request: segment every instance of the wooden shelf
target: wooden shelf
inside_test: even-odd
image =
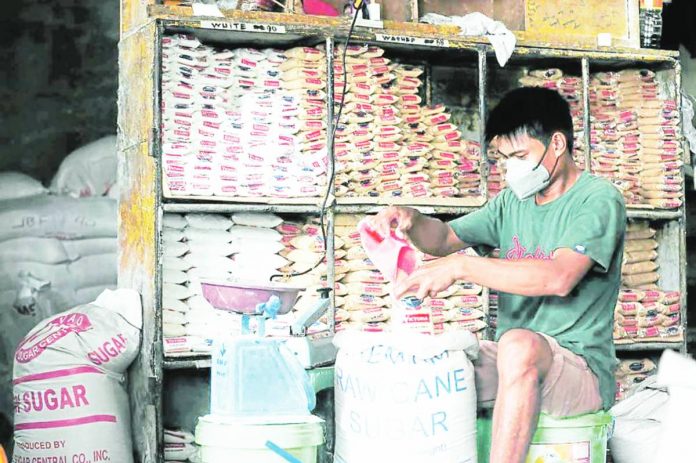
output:
[[[298,214],[313,214],[317,215],[321,212],[319,205],[267,204],[248,204],[232,202],[219,202],[219,199],[216,198],[208,202],[180,202],[164,203],[162,206],[163,211],[167,213],[221,213],[250,212],[260,212]]]
[[[163,369],[167,370],[190,369],[206,369],[211,367],[212,360],[210,354],[195,354],[188,353],[184,354],[164,357]]]
[[[675,342],[641,342],[625,344],[615,344],[615,348],[617,352],[660,351],[667,349],[672,349],[680,351],[684,348],[684,341],[677,341]]]
[[[648,208],[627,207],[627,217],[630,219],[661,220],[672,220],[682,218],[682,209],[672,210],[663,210]]]
[[[314,35],[331,35],[339,37],[347,35],[351,19],[344,17],[332,17],[263,12],[248,12],[237,10],[223,10],[224,18],[194,16],[190,7],[168,7],[161,5],[153,5],[148,8],[149,18],[163,21],[172,26],[201,28],[202,23],[213,21],[222,22],[240,22],[282,25],[287,34]],[[654,62],[679,60],[678,52],[669,50],[639,49],[620,47],[592,47],[579,45],[553,44],[528,38],[525,32],[515,31],[518,40],[515,52],[517,56],[537,56],[541,49],[544,56],[555,57],[600,59],[620,59]],[[448,41],[446,48],[467,49],[474,50],[482,46],[492,51],[487,38],[459,36],[457,26],[437,26],[425,23],[384,21],[384,29],[376,29],[357,27],[355,31],[356,40],[375,40],[377,34],[397,35],[440,39]]]
[[[284,200],[268,198],[231,198],[212,196],[207,197],[181,196],[177,197],[167,196],[162,205],[163,211],[169,213],[190,213],[195,212],[218,213],[253,212],[289,213],[302,214],[320,214],[322,198],[313,198],[290,200]],[[332,207],[335,213],[374,213],[386,206],[393,205],[414,207],[427,214],[435,214],[458,215],[469,213],[481,208],[485,203],[485,199],[481,197],[453,198],[394,198],[378,197],[376,198],[338,198],[336,205]]]

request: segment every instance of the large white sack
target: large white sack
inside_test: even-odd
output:
[[[66,264],[46,264],[35,262],[10,262],[6,261],[0,262],[0,291],[13,290],[17,289],[20,282],[19,273],[27,272],[40,279],[48,281],[55,290],[77,291],[82,288],[102,285],[103,287],[114,285],[117,280],[117,254],[111,253],[88,256]]]
[[[139,295],[134,290],[105,291],[94,303],[77,307],[43,321],[25,337],[15,354],[14,376],[15,420],[15,444],[14,457],[16,461],[70,461],[75,456],[85,455],[87,459],[129,463],[133,461],[132,454],[130,416],[125,372],[138,353],[142,315]]]
[[[51,183],[51,191],[56,194],[67,195],[77,198],[84,197],[105,195],[117,181],[117,139],[115,135],[104,137],[81,147],[72,152],[64,159]]]
[[[112,285],[99,285],[82,288],[76,290],[74,295],[75,305],[81,304],[85,304],[96,299],[105,289],[114,290],[118,287],[115,281]]]
[[[614,426],[612,436],[608,441],[614,463],[652,463],[656,461],[655,456],[665,414],[667,402],[669,398],[666,389],[659,386],[656,381],[657,377],[653,376],[643,381],[635,393],[617,404],[611,409],[611,413],[614,418]]]
[[[669,394],[665,414],[656,453],[661,461],[672,463],[692,463],[694,459],[694,431],[693,418],[696,414],[696,361],[670,350],[665,350],[660,359],[657,376],[660,383],[668,387]]]
[[[34,262],[46,264],[56,264],[73,262],[82,257],[110,253],[116,255],[118,248],[117,238],[95,238],[75,240],[61,240],[54,238],[23,237],[0,242],[0,269],[3,261],[16,262]]]
[[[47,264],[57,264],[66,263],[70,261],[65,247],[61,241],[55,238],[45,238],[27,237],[25,238],[16,238],[0,242],[0,268],[2,268],[4,262],[33,262]]]
[[[474,380],[474,368],[470,359],[478,355],[478,343],[474,335],[465,331],[448,333],[438,336],[430,336],[413,333],[369,333],[345,331],[336,335],[334,342],[338,349],[335,367],[335,397],[336,431],[335,462],[340,463],[354,463],[388,461],[423,463],[476,463],[476,394]]]
[[[44,194],[48,191],[39,181],[27,175],[17,172],[0,172],[0,200],[6,200],[26,197]]]
[[[108,237],[104,238],[92,238],[69,240],[65,240],[61,241],[71,262],[82,258],[96,255],[115,254],[118,252],[118,239],[114,237]]]
[[[77,199],[65,196],[41,195],[4,201],[0,201],[0,241],[23,237],[37,237],[67,239],[74,239],[108,237],[117,237],[117,202],[109,198],[87,198]]]

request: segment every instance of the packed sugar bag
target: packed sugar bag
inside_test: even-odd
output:
[[[134,290],[121,289],[113,291],[106,290],[92,303],[76,307],[42,321],[22,340],[15,353],[14,376],[15,419],[15,444],[14,457],[16,461],[68,461],[74,455],[98,455],[106,460],[128,463],[133,461],[132,452],[129,403],[126,387],[126,370],[138,354],[142,321],[140,297]]]

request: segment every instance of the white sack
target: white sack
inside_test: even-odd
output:
[[[37,180],[27,175],[17,172],[0,172],[0,200],[7,200],[45,194],[48,190]]]
[[[14,457],[18,462],[41,457],[45,461],[79,454],[108,456],[109,461],[128,463],[133,462],[131,439],[130,414],[125,372],[138,353],[142,315],[139,295],[135,291],[122,289],[114,292],[105,291],[94,303],[77,307],[43,321],[26,336],[16,351],[14,373],[14,395],[18,405],[15,411],[15,444]]]
[[[117,183],[117,137],[112,135],[104,137],[81,147],[72,152],[64,159],[51,183],[51,191],[56,194],[67,195],[74,197],[103,196]]]
[[[476,462],[476,394],[474,382],[474,369],[470,359],[478,354],[478,343],[474,335],[468,332],[453,332],[438,336],[431,336],[408,333],[401,335],[390,333],[368,333],[345,331],[337,334],[334,340],[338,350],[335,368],[336,443],[335,458],[337,463],[396,461],[408,463],[439,462]]]
[[[96,238],[101,237],[117,237],[117,202],[109,198],[85,198],[79,199],[46,195],[4,201],[0,201],[0,241],[23,237],[34,237],[68,239]]]

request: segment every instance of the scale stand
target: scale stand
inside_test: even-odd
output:
[[[296,356],[299,361],[305,369],[312,369],[333,364],[335,361],[337,351],[333,343],[333,336],[331,332],[325,331],[317,333],[307,334],[307,330],[311,326],[325,314],[330,304],[330,288],[322,288],[317,291],[321,294],[319,302],[313,307],[299,314],[297,318],[290,328],[290,332],[291,336],[285,340],[286,345]]]

